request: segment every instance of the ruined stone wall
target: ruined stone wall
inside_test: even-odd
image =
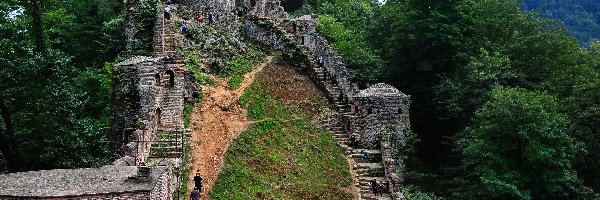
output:
[[[293,34],[297,42],[308,50],[309,59],[318,63],[322,57],[323,62],[322,66],[330,76],[331,79],[335,79],[334,84],[348,96],[350,102],[353,101],[352,96],[358,91],[358,87],[350,81],[351,77],[346,65],[343,63],[343,59],[337,53],[325,38],[318,35],[316,30],[317,24],[315,15],[306,15],[295,19],[284,22],[281,26],[288,32]]]
[[[263,21],[256,18],[248,18],[245,22],[244,30],[246,37],[255,41],[265,47],[270,48],[281,51],[284,56],[289,60],[293,62],[298,65],[305,65],[304,61],[308,59],[307,55],[303,54],[301,49],[298,47],[298,43],[290,39],[291,36],[286,36],[286,33],[282,30],[278,28],[275,24],[269,21]]]
[[[165,170],[165,172],[160,175],[156,184],[152,190],[151,189],[150,194],[149,196],[151,200],[171,200],[173,192],[172,171],[170,167],[169,169]]]
[[[183,131],[184,127],[183,120],[183,114],[184,100],[198,91],[195,85],[195,77],[189,74],[186,79],[182,60],[178,58],[163,57],[161,58],[135,57],[116,65],[113,77],[113,99],[111,104],[110,135],[116,143],[113,147],[118,157],[128,156],[136,158],[137,163],[142,163],[149,153],[150,143],[156,135],[157,131]],[[186,80],[194,82],[186,84]]]
[[[393,199],[404,199],[404,195],[402,193],[403,179],[397,173],[403,170],[398,167],[402,167],[403,165],[397,163],[403,163],[403,157],[395,155],[393,148],[391,145],[393,142],[389,140],[391,138],[386,137],[382,137],[381,144],[382,161],[384,169],[384,173],[386,177],[390,182],[390,192]],[[397,160],[400,159],[400,161]]]

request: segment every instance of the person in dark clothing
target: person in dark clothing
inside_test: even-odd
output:
[[[350,141],[349,146],[353,148],[355,148],[356,144],[356,139],[355,135],[351,135],[350,137]]]
[[[344,97],[343,101],[346,108],[349,108],[349,99],[347,95],[344,95]]]
[[[198,188],[194,188],[190,194],[190,199],[193,200],[200,200],[200,190],[199,192]]]
[[[209,12],[208,15],[208,23],[209,25],[213,23],[213,16],[212,12]]]
[[[202,186],[202,176],[201,178],[200,174],[198,169],[197,172],[193,179],[194,183],[195,183],[195,187],[197,188],[199,192],[201,192]]]
[[[338,97],[338,101],[341,105],[343,102],[344,94],[343,90],[340,90],[339,93]]]
[[[378,184],[376,180],[374,179],[373,179],[370,184],[371,191],[374,193],[374,196],[378,196],[379,194]]]

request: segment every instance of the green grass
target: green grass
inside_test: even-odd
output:
[[[190,180],[190,174],[191,168],[189,167],[184,167],[182,172],[181,175],[182,181],[180,187],[173,194],[173,199],[178,199],[175,197],[185,197],[182,199],[187,199],[188,191],[189,191],[188,184],[187,184]],[[185,149],[186,154],[183,155],[185,155],[182,166],[189,166],[190,161],[191,161],[190,157],[192,148],[192,146],[190,142],[186,142]],[[173,176],[177,176],[177,174],[173,174]],[[172,179],[175,180],[177,179]]]
[[[191,115],[195,104],[201,101],[203,94],[204,93],[200,92],[200,96],[197,98],[192,99],[192,101],[184,103],[184,127],[187,128],[190,126],[191,122]]]
[[[228,87],[231,89],[237,89],[239,87],[243,80],[243,77],[239,75],[235,75],[233,76],[232,76],[230,80],[228,82]]]
[[[233,141],[225,156],[225,166],[209,195],[215,199],[351,199],[352,195],[341,190],[342,187],[349,187],[351,183],[351,178],[346,160],[344,159],[342,149],[338,147],[329,132],[314,128],[309,119],[296,108],[284,105],[270,94],[270,89],[258,78],[239,100],[240,105],[248,109],[249,118],[259,121]]]

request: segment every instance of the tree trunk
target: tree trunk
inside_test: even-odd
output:
[[[21,2],[27,9],[28,14],[32,17],[31,31],[34,41],[35,47],[35,51],[41,53],[45,52],[46,48],[45,38],[43,30],[42,15],[41,17],[42,11],[42,0],[21,0]]]
[[[8,164],[8,170],[11,172],[16,172],[22,169],[22,159],[19,155],[19,151],[16,142],[14,132],[14,128],[11,119],[11,114],[6,105],[2,94],[0,94],[0,115],[3,120],[5,129],[3,131],[0,127],[0,151],[4,157]]]

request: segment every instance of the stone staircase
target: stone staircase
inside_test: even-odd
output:
[[[391,199],[390,194],[386,192],[379,196],[374,196],[373,192],[370,190],[371,186],[371,181],[375,180],[385,186],[389,182],[385,176],[384,171],[381,152],[377,149],[361,149],[355,146],[355,147],[350,146],[350,135],[343,127],[340,122],[336,123],[332,123],[328,124],[329,129],[334,133],[334,138],[337,142],[344,150],[347,156],[351,161],[353,172],[354,180],[356,180],[355,186],[360,190],[359,199],[384,199],[382,200]],[[336,100],[336,104],[338,108],[338,113],[332,117],[336,118],[343,116],[349,117],[351,114],[345,106]],[[368,155],[366,158],[361,155],[361,151],[365,151]],[[335,90],[335,87],[331,88]]]
[[[173,30],[173,23],[179,19],[177,15],[178,4],[170,4],[171,10],[170,9],[171,16],[169,21],[164,16],[164,5],[162,8],[157,17],[157,20],[155,26],[154,51],[157,56],[167,56],[176,54],[176,38],[177,30]]]
[[[179,158],[183,156],[184,150],[184,131],[163,130],[159,129],[156,136],[154,140],[151,144],[149,158]]]
[[[183,88],[175,87],[163,87],[161,91],[162,95],[154,94],[162,97],[160,100],[163,109],[161,115],[161,121],[158,125],[154,139],[151,143],[150,152],[148,158],[160,159],[177,158],[183,158],[185,150],[185,141],[191,131],[185,130],[180,130],[183,126],[180,118],[183,114],[178,110],[171,109],[183,104],[183,97],[181,96]],[[171,16],[169,21],[164,16],[164,5],[158,14],[155,26],[155,32],[154,51],[157,56],[172,56],[176,54],[176,39],[178,32],[172,28],[174,23],[180,18],[177,15],[178,4],[171,4]],[[160,85],[170,84],[164,82]],[[176,71],[174,73],[184,73]],[[148,77],[154,77],[149,74]],[[147,81],[155,81],[150,79]]]

